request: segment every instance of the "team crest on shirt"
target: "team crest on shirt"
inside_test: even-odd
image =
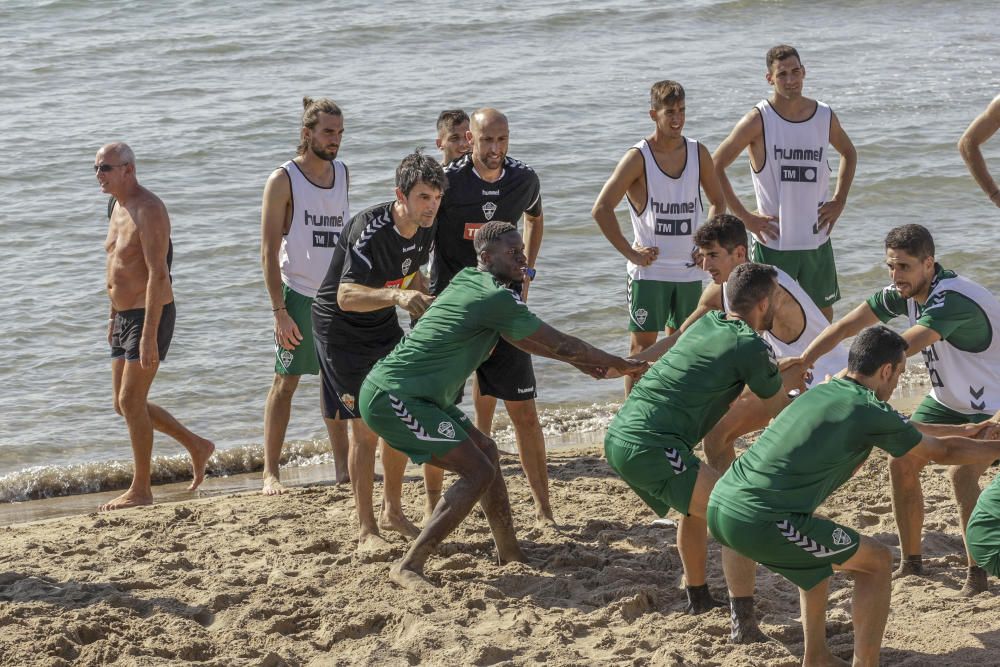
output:
[[[342,403],[347,409],[353,413],[355,408],[355,398],[351,393],[346,393],[339,396]]]
[[[635,320],[640,326],[644,325],[644,324],[647,319],[648,315],[648,310],[639,308],[635,311],[634,316]]]
[[[401,269],[404,276],[409,274],[409,270],[412,264],[412,258],[407,258],[402,262]]]
[[[839,527],[832,532],[832,538],[834,545],[843,546],[851,544],[852,540],[849,534]]]
[[[495,213],[497,207],[494,202],[487,202],[482,205],[482,210],[487,221],[490,221]]]
[[[456,433],[454,427],[450,422],[446,421],[442,421],[439,425],[437,430],[439,434],[443,435],[449,439],[453,439]]]

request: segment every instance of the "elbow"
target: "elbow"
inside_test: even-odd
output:
[[[976,148],[974,143],[970,137],[963,135],[957,145],[960,154],[967,163],[973,154]]]

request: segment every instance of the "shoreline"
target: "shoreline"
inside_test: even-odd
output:
[[[0,503],[0,527],[21,525],[63,517],[94,513],[100,505],[118,496],[129,482],[122,469],[130,462],[112,462],[124,483],[101,491],[65,494],[48,497]],[[611,414],[597,414],[612,404],[547,408],[541,415],[545,432],[547,452],[552,453],[580,447],[600,447]],[[186,456],[174,455],[167,457],[154,457],[154,465],[166,463],[182,470],[173,478],[182,480],[153,485],[155,504],[191,501],[213,496],[230,495],[260,490],[262,463],[254,464],[248,472],[208,476],[199,488],[192,492],[185,490],[189,483],[189,464]],[[285,486],[297,488],[318,485],[333,485],[334,473],[332,458],[325,440],[312,440],[301,443],[287,443],[285,452],[293,462],[282,466],[282,481]],[[926,393],[925,384],[916,381],[901,385],[890,402],[899,410],[906,413],[913,410]],[[502,453],[515,456],[516,450],[512,428],[504,413],[499,413],[493,433]],[[223,457],[246,458],[245,451],[223,450],[212,457]],[[419,467],[407,462],[407,478],[422,479]],[[563,430],[568,424],[582,425],[582,428]],[[376,458],[376,474],[381,474],[380,458]],[[546,424],[545,414],[551,417]]]

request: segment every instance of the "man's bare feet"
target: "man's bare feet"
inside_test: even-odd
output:
[[[278,478],[272,475],[265,475],[262,491],[261,490],[262,495],[271,496],[284,494],[288,492],[288,489],[282,485]]]
[[[548,516],[540,514],[535,517],[534,528],[545,529],[554,529],[558,530],[559,527],[552,516]]]
[[[437,589],[426,579],[420,574],[412,570],[403,568],[401,564],[397,563],[390,568],[389,579],[401,587],[407,590],[418,593],[434,593]]]
[[[521,549],[519,545],[514,545],[516,546],[507,549],[503,552],[498,551],[498,564],[502,565],[513,562],[529,563],[528,559]]]
[[[357,548],[357,552],[372,552],[389,550],[393,547],[389,542],[384,539],[377,533],[369,533],[360,536]]]
[[[112,500],[100,506],[99,511],[106,512],[140,506],[153,505],[153,497],[151,492],[139,492],[129,489],[124,493]]]
[[[192,481],[188,488],[189,492],[197,489],[204,480],[207,464],[215,449],[215,444],[205,438],[199,438],[193,448],[195,451],[191,453],[193,477]]]
[[[350,483],[350,479],[349,472],[346,470],[341,471],[336,469],[335,474],[335,483],[338,485],[344,485]]]
[[[819,667],[840,667],[849,666],[852,664],[836,656],[827,650],[824,654],[813,656],[804,656],[802,664]]]
[[[383,507],[379,520],[379,528],[385,530],[392,530],[401,534],[410,539],[414,539],[420,534],[420,530],[406,516],[401,513],[397,514],[390,514]]]

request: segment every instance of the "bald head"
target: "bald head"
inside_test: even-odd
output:
[[[135,155],[131,148],[124,142],[113,142],[103,146],[97,153],[98,158],[103,158],[106,160],[112,160],[119,163],[135,164]]]
[[[508,150],[509,130],[507,117],[498,110],[491,108],[483,108],[474,112],[470,119],[469,137],[472,149],[472,158],[478,170],[489,172],[501,170]]]
[[[483,108],[474,112],[470,119],[470,131],[475,135],[483,131],[484,128],[492,126],[498,123],[503,125],[504,128],[508,127],[508,121],[506,116],[501,112],[493,108]]]

